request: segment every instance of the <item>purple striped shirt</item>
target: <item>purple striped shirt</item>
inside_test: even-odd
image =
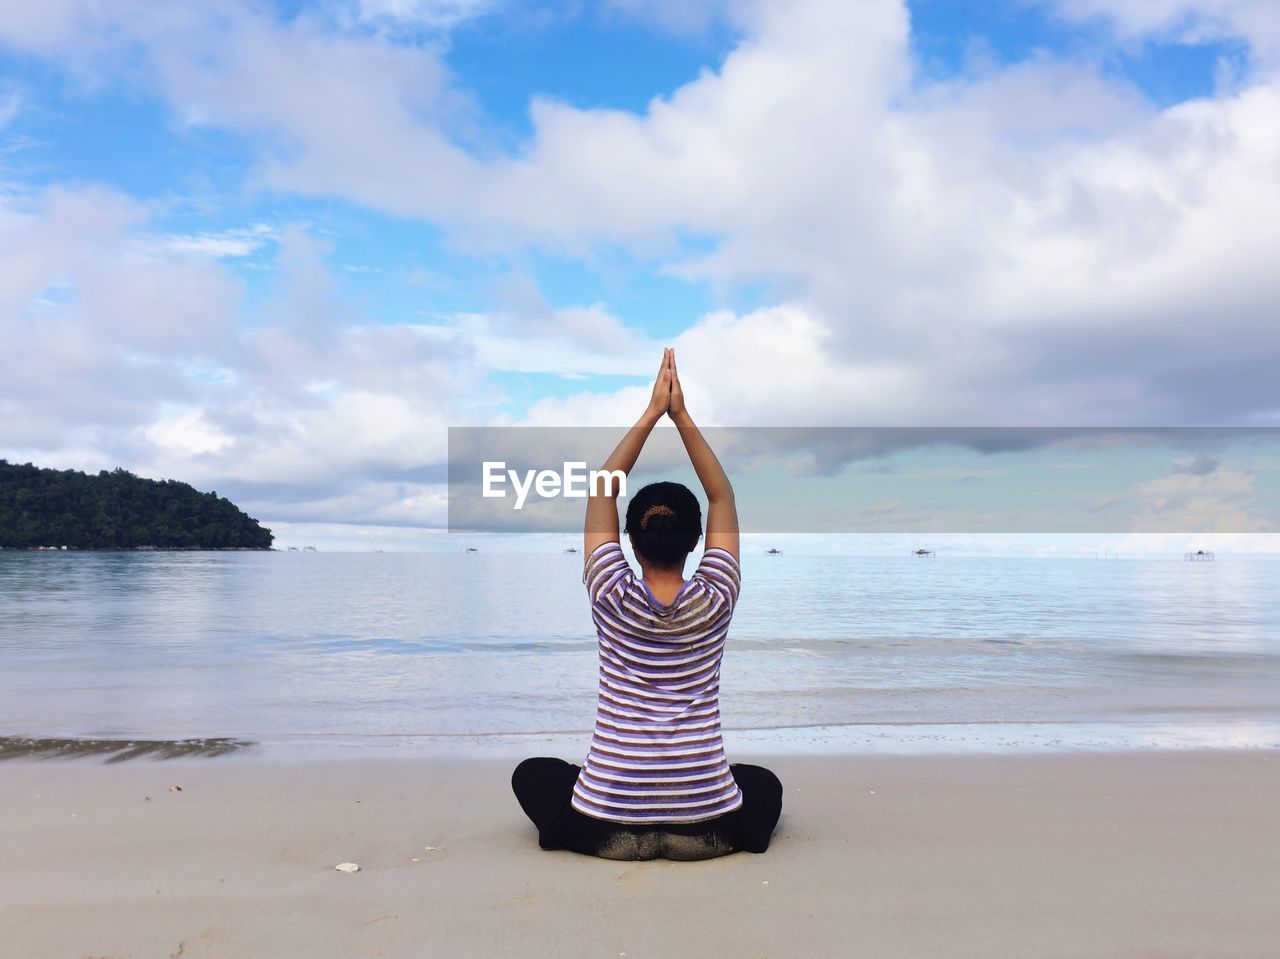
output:
[[[740,565],[728,551],[707,548],[698,567],[669,606],[659,603],[632,571],[617,541],[600,545],[587,559],[584,574],[598,637],[600,671],[596,725],[590,749],[573,791],[571,806],[587,816],[630,824],[696,822],[739,809],[743,799],[730,771],[722,745],[718,699],[720,666],[729,624],[740,587]]]

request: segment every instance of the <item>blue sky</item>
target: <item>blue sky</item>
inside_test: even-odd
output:
[[[662,345],[676,344],[698,418],[729,425],[1279,425],[1280,405],[1270,384],[1280,342],[1271,314],[1280,283],[1270,261],[1280,224],[1280,11],[1262,0],[1072,0],[764,3],[744,0],[511,4],[502,0],[346,0],[156,4],[54,0],[0,12],[0,328],[0,457],[89,470],[118,465],[219,490],[292,539],[426,544],[444,522],[438,475],[449,424],[622,425],[634,417]],[[1241,482],[1226,463],[1223,489]]]

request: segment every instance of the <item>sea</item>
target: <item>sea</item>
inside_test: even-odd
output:
[[[580,762],[593,726],[597,671],[595,641],[581,579],[581,555],[466,552],[450,553],[190,552],[0,552],[0,737],[172,740],[217,737],[252,743],[245,754],[285,760],[359,755],[558,755]],[[1268,561],[1064,558],[744,555],[744,584],[723,661],[721,702],[726,748],[733,755],[1054,751],[1280,747],[1280,566]]]

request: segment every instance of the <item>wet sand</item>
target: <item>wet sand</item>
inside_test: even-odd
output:
[[[169,740],[0,736],[0,760],[23,758],[73,758],[91,756],[102,757],[105,762],[115,763],[143,757],[162,759],[173,759],[187,757],[214,757],[256,745],[250,741],[224,737]]]
[[[249,761],[237,753],[210,759],[16,759],[0,764],[0,924],[4,955],[27,957],[304,957],[538,956],[670,959],[686,955],[760,957],[1073,957],[1141,959],[1275,957],[1280,945],[1280,750],[1194,751],[1071,754],[781,757],[766,761],[787,785],[784,815],[770,852],[695,863],[619,863],[541,851],[508,790],[510,763],[487,760]],[[341,861],[361,864],[355,875],[334,870]]]

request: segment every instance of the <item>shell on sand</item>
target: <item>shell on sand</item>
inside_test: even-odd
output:
[[[349,862],[338,863],[334,868],[337,870],[348,873],[354,873],[360,871],[361,868],[358,864]]]

